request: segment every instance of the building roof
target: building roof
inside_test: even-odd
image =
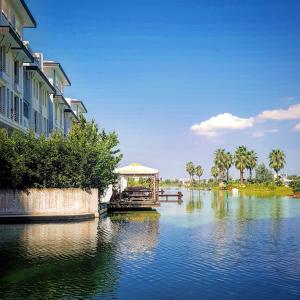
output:
[[[83,101],[76,99],[70,98],[66,98],[66,99],[70,105],[73,104],[80,104],[85,113],[87,113],[87,110],[83,102]]]
[[[124,167],[118,168],[114,171],[114,173],[122,175],[134,176],[135,175],[155,175],[159,173],[159,170],[141,165],[137,163],[133,163],[129,165]]]
[[[68,77],[61,65],[60,63],[53,61],[48,61],[44,60],[44,64],[43,62],[44,67],[50,67],[57,68],[57,70],[59,70],[61,74],[64,78],[65,80],[64,85],[66,85],[71,86],[71,82]]]
[[[27,5],[24,0],[13,0],[14,5],[16,5],[17,9],[23,9],[23,10],[25,13],[26,18],[22,21],[24,21],[24,27],[30,28],[34,28],[38,25],[37,24]]]

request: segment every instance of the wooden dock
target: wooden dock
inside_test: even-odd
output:
[[[183,202],[182,197],[183,199],[183,194],[180,192],[179,192],[175,194],[165,194],[163,190],[161,190],[158,195],[160,204],[161,203],[181,203]]]

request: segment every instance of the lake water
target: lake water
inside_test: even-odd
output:
[[[184,202],[180,205],[174,203],[162,205],[157,212],[141,212],[126,214],[115,214],[101,220],[77,223],[55,224],[0,225],[0,299],[54,299],[58,298],[128,299],[294,299],[300,299],[300,199],[278,198],[262,198],[235,196],[225,192],[188,191],[184,192]]]

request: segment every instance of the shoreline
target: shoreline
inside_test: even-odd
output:
[[[253,196],[270,196],[287,197],[296,198],[294,199],[300,198],[300,193],[293,193],[291,187],[281,186],[267,186],[255,184],[251,185],[240,185],[238,184],[228,185],[227,188],[223,189],[218,186],[197,186],[177,185],[173,184],[167,185],[162,184],[164,185],[160,185],[160,189],[169,188],[184,188],[192,190],[206,190],[206,191],[210,188],[211,191],[226,191],[231,192],[235,187],[242,194]]]

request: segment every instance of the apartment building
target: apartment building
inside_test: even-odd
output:
[[[2,0],[0,3],[1,7],[0,30],[0,126],[10,129],[17,129],[26,130],[26,123],[23,118],[24,114],[24,98],[23,75],[23,64],[33,62],[34,58],[23,42],[23,32],[24,28],[36,28],[36,22],[28,9],[24,1],[14,1]]]
[[[73,105],[65,99],[64,92],[64,88],[71,85],[71,83],[60,63],[54,61],[44,60],[43,54],[32,51],[28,42],[23,40],[23,33],[25,28],[36,28],[36,22],[26,4],[24,0],[0,0],[1,15],[0,22],[0,127],[6,128],[10,131],[17,129],[24,131],[31,129],[38,135],[43,134],[47,136],[52,132],[57,130],[64,134],[68,132],[73,123],[78,121],[79,114],[87,111],[83,104]]]

